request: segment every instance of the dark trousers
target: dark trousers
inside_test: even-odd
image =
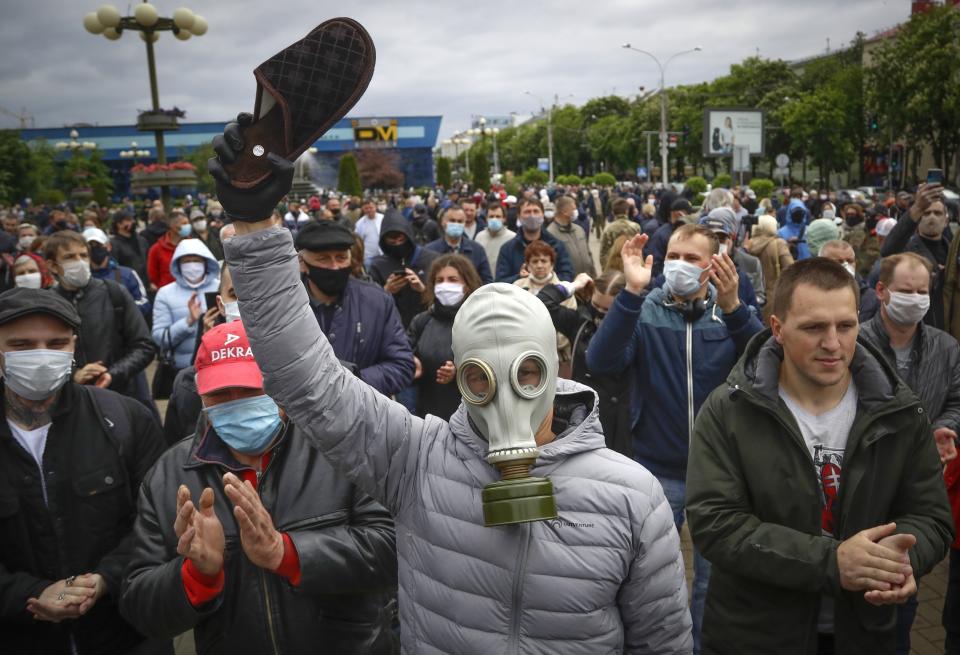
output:
[[[818,634],[818,644],[817,655],[834,655],[834,634]]]
[[[949,558],[949,564],[948,583],[942,616],[942,623],[946,633],[944,648],[945,655],[960,655],[960,550],[951,548]]]
[[[918,596],[915,594],[908,599],[905,603],[897,606],[897,612],[896,635],[897,639],[896,646],[896,655],[909,655],[911,648],[911,632],[918,608]]]

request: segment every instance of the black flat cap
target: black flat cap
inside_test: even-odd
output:
[[[693,208],[690,202],[685,198],[680,197],[671,204],[671,212],[676,211],[683,211],[687,213],[693,213]]]
[[[313,251],[350,249],[354,244],[354,239],[350,230],[341,224],[327,220],[310,221],[300,229],[295,241],[296,250],[309,250]]]
[[[55,292],[51,290],[18,287],[7,291],[0,294],[0,325],[32,314],[43,313],[56,317],[75,330],[80,326],[80,316],[72,304]]]

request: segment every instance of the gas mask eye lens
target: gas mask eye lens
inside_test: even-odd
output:
[[[492,399],[496,390],[496,379],[491,368],[486,363],[472,359],[462,363],[458,370],[457,383],[464,400],[474,405],[481,406],[488,404]]]
[[[526,399],[532,399],[538,396],[544,391],[546,384],[546,364],[540,355],[528,352],[522,354],[516,358],[511,368],[511,383],[518,395]]]

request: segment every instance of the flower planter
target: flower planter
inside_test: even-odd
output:
[[[195,172],[191,170],[180,169],[178,170],[155,171],[149,172],[135,172],[131,174],[131,185],[136,190],[140,190],[152,187],[171,187],[176,186],[191,187],[195,187],[197,183],[197,178]]]
[[[137,124],[138,131],[173,131],[179,129],[178,118],[167,114],[158,114],[142,113],[138,115]]]

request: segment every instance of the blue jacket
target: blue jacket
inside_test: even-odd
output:
[[[92,270],[92,276],[101,279],[109,279],[124,287],[130,294],[144,318],[148,320],[152,311],[152,305],[140,278],[133,269],[118,264],[114,258],[110,257],[107,266],[101,269]]]
[[[412,350],[393,298],[378,285],[350,278],[346,288],[336,305],[332,320],[328,326],[320,319],[324,307],[310,296],[310,304],[321,328],[339,360],[358,377],[384,395],[394,395],[411,384],[415,370]],[[305,286],[309,287],[304,277]]]
[[[587,367],[593,375],[617,375],[632,365],[636,375],[631,408],[634,457],[658,477],[685,480],[689,443],[696,414],[708,395],[725,380],[752,336],[764,328],[755,315],[743,302],[731,315],[726,315],[715,305],[715,291],[711,285],[704,313],[692,323],[686,321],[678,310],[670,306],[669,298],[663,289],[655,289],[639,296],[625,290],[620,292],[589,346],[587,353]]]
[[[175,281],[163,286],[158,292],[154,301],[152,331],[153,340],[162,351],[174,350],[174,363],[178,370],[192,365],[197,332],[202,321],[202,317],[191,325],[186,324],[189,313],[188,303],[191,296],[196,293],[202,311],[206,311],[205,293],[219,291],[219,265],[205,244],[199,239],[190,238],[182,240],[178,245],[171,260],[170,269]],[[191,285],[182,277],[178,260],[187,255],[198,255],[204,258],[206,265],[206,276],[199,285]],[[170,328],[169,341],[165,336],[166,328]]]
[[[502,245],[497,261],[496,282],[512,283],[516,280],[525,261],[525,249],[531,242],[525,239],[523,230],[519,229],[516,237]],[[554,267],[555,272],[562,281],[572,281],[574,277],[572,264],[567,250],[564,244],[544,228],[542,228],[540,238],[557,251],[557,260]]]
[[[444,237],[428,243],[425,247],[426,249],[440,254],[453,253],[458,253],[468,258],[477,270],[483,284],[494,282],[484,248],[464,234],[461,238],[458,248],[454,248],[449,245]]]
[[[812,257],[804,236],[806,228],[810,221],[810,214],[808,209],[800,199],[795,198],[790,200],[784,215],[784,223],[778,232],[778,236],[789,243],[791,239],[799,239],[796,245],[797,249],[797,261]],[[803,208],[804,214],[804,218],[802,223],[796,223],[792,221],[791,213],[795,207]]]

